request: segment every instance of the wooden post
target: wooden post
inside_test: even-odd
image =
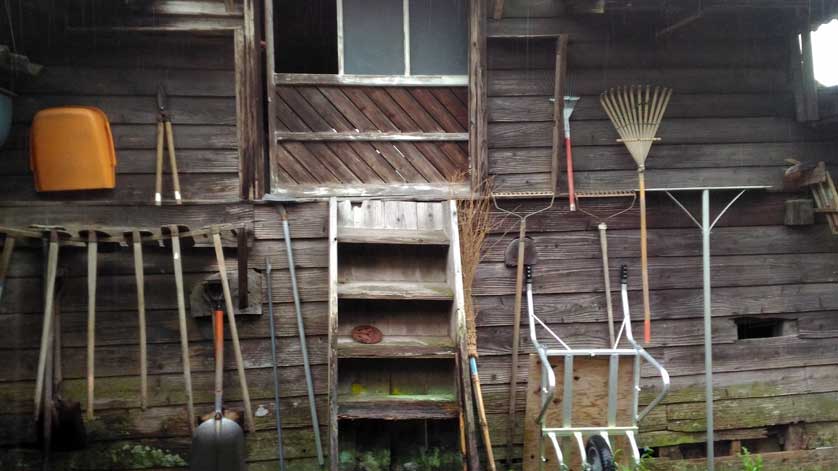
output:
[[[487,92],[486,85],[486,30],[487,14],[484,0],[470,0],[469,5],[469,104],[468,108],[469,124],[469,153],[472,189],[480,188],[488,176],[488,154],[487,139],[488,121],[486,111]]]
[[[329,289],[328,306],[328,317],[329,339],[328,361],[329,393],[328,397],[329,411],[330,457],[330,471],[339,471],[339,446],[338,399],[338,360],[337,345],[338,323],[338,304],[337,281],[338,276],[337,231],[337,201],[333,196],[329,203],[329,218],[328,235],[329,253],[328,276]]]
[[[274,150],[278,144],[272,137],[276,132],[276,106],[275,101],[276,97],[275,60],[275,45],[273,15],[273,0],[265,0],[263,13],[264,17],[265,59],[266,78],[265,83],[265,98],[267,102],[267,114],[265,118],[267,123],[266,127],[268,132],[269,140],[267,156],[269,162],[274,158],[275,152]],[[266,193],[270,193],[272,188],[277,184],[273,169],[273,165],[268,165],[271,174],[266,177],[264,185]]]
[[[553,96],[554,102],[553,130],[552,141],[551,168],[551,186],[550,190],[555,193],[558,191],[559,165],[563,150],[564,132],[563,116],[564,110],[564,93],[566,73],[568,34],[560,34],[556,42],[555,65],[555,73],[554,92]]]

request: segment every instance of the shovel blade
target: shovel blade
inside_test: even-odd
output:
[[[536,265],[538,257],[536,245],[534,240],[528,236],[524,238],[525,247],[524,254],[524,265]],[[507,247],[505,251],[505,265],[508,267],[516,267],[518,263],[519,238],[515,238]]]
[[[189,468],[193,471],[243,471],[247,469],[246,460],[244,434],[240,426],[236,422],[226,418],[218,419],[213,418],[202,423],[194,432],[192,442],[192,454]]]

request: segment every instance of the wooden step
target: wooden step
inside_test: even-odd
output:
[[[415,245],[426,245],[449,246],[449,239],[446,233],[441,230],[421,230],[387,229],[344,227],[338,229],[338,240],[340,243],[363,244],[392,244]]]
[[[457,418],[459,414],[459,405],[453,394],[441,394],[437,395],[367,395],[352,396],[344,395],[338,397],[338,419],[371,419],[394,420],[433,419],[444,419]]]
[[[339,337],[338,342],[338,357],[343,358],[453,358],[456,350],[454,341],[449,337],[443,337],[421,336],[417,337],[397,336],[385,336],[378,344],[365,344],[354,341],[351,337]]]
[[[444,282],[398,282],[376,281],[340,282],[337,289],[339,298],[348,299],[417,300],[453,300],[453,290]]]

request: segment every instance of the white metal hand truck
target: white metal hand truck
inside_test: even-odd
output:
[[[623,265],[621,271],[621,292],[623,311],[623,322],[611,348],[595,349],[572,349],[556,333],[534,314],[532,290],[532,266],[526,266],[526,291],[530,337],[539,357],[541,368],[540,408],[536,421],[539,427],[539,470],[544,470],[546,461],[546,440],[552,444],[560,471],[568,470],[560,445],[560,439],[567,437],[578,447],[584,470],[597,471],[613,471],[615,467],[610,436],[624,436],[628,441],[634,463],[638,464],[641,458],[637,443],[638,424],[668,393],[670,386],[669,374],[658,362],[635,341],[632,332],[627,289],[627,267]],[[598,357],[609,358],[607,426],[586,426],[573,423],[573,407],[574,359],[578,357]],[[633,379],[631,399],[631,419],[629,423],[619,424],[617,418],[618,381],[620,357],[633,357]],[[657,369],[662,381],[662,389],[655,399],[638,413],[640,385],[641,357]],[[550,362],[550,358],[564,358],[563,388],[561,402],[561,426],[553,426],[546,423],[547,410],[556,393],[556,376]],[[536,325],[560,345],[551,347],[539,342]],[[619,348],[620,339],[624,335],[629,346],[624,348]],[[588,436],[587,447],[584,440]]]

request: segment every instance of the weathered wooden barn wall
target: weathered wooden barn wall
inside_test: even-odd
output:
[[[419,88],[401,87],[277,86],[275,101],[277,130],[295,133],[326,132],[403,132],[464,133],[467,129],[467,91],[461,87]],[[467,143],[448,142],[323,142],[299,140],[289,137],[278,144],[271,162],[274,187],[282,187],[291,184],[348,184],[417,183],[444,183],[463,180],[468,170]]]
[[[779,15],[750,10],[746,16],[707,17],[667,37],[654,40],[656,28],[635,14],[619,14],[558,19],[537,6],[516,9],[513,1],[502,21],[489,20],[489,169],[499,189],[519,191],[545,185],[550,154],[555,38],[521,39],[516,36],[570,33],[568,72],[573,93],[582,97],[571,121],[577,191],[635,188],[635,165],[599,106],[598,93],[611,86],[650,83],[674,87],[674,95],[647,163],[647,186],[779,185],[787,158],[836,164],[836,135],[797,124],[788,73],[789,28]],[[793,195],[758,191],[747,194],[722,218],[713,233],[714,361],[719,456],[730,452],[730,439],[766,451],[834,445],[838,420],[838,353],[836,349],[834,237],[820,218],[815,226],[794,228],[783,226],[783,202]],[[667,447],[662,453],[673,458],[702,456],[704,417],[700,231],[665,195],[649,195],[648,211],[653,341],[649,349],[673,374],[674,393],[643,422],[640,444]],[[536,312],[574,345],[605,345],[607,337],[597,218],[567,211],[567,200],[559,200],[555,208],[528,220],[528,229],[538,244],[540,259],[535,269]],[[481,362],[491,413],[501,413],[507,394],[514,273],[503,265],[503,251],[518,223],[510,218],[500,223],[478,275],[476,287]],[[608,221],[612,287],[617,286],[619,265],[629,264],[632,312],[642,313],[639,267],[639,215],[636,207]],[[784,319],[787,334],[777,338],[737,340],[737,317]],[[630,198],[582,199],[580,207],[603,218],[631,205]],[[713,215],[735,194],[717,192],[713,197]],[[518,411],[525,409],[524,371],[519,371]],[[681,196],[693,214],[700,214],[698,195]],[[521,211],[543,207],[545,201],[521,204]],[[495,431],[504,429],[504,417],[494,416]],[[494,445],[504,444],[504,433],[495,433]],[[658,380],[648,377],[643,382],[652,387]],[[522,340],[525,351],[533,351],[528,341]]]
[[[265,255],[274,261],[273,293],[278,315],[280,366],[287,454],[296,469],[316,468],[296,326],[278,216],[273,208],[242,203],[239,197],[233,34],[211,35],[180,33],[145,34],[129,33],[108,34],[88,32],[26,47],[31,57],[46,66],[41,78],[18,85],[13,138],[0,152],[2,183],[0,194],[0,225],[24,227],[30,224],[90,224],[151,227],[177,223],[197,229],[213,223],[248,223],[256,239],[250,253],[250,268],[263,269]],[[144,412],[139,407],[139,369],[133,260],[129,247],[107,252],[102,247],[99,258],[96,364],[96,421],[87,424],[90,444],[84,452],[54,455],[53,469],[108,469],[161,468],[176,462],[175,455],[188,461],[190,444],[180,357],[173,268],[169,249],[144,249],[147,306],[150,407]],[[31,415],[34,378],[42,318],[40,249],[16,249],[0,312],[5,327],[0,334],[0,396],[4,400],[0,410],[0,469],[40,469],[41,456]],[[55,195],[36,195],[28,168],[27,127],[34,113],[42,107],[72,104],[99,106],[109,115],[117,147],[117,188],[113,191]],[[325,206],[315,204],[289,208],[317,391],[321,415],[325,417],[326,362],[326,281]],[[276,464],[273,401],[267,316],[240,320],[239,328],[253,403],[273,412],[257,419],[257,432],[247,436],[252,469],[273,469]],[[63,337],[63,397],[85,403],[86,265],[82,250],[66,249],[60,259],[67,276],[59,303]],[[156,90],[159,82],[168,89],[185,205],[153,207]],[[190,320],[188,324],[196,415],[212,410],[212,347],[208,319]],[[184,249],[186,289],[218,270],[211,248]],[[242,410],[241,397],[229,341],[226,350],[225,405]],[[167,162],[164,177],[164,200],[173,199]],[[235,252],[228,252],[228,271],[236,271]],[[170,458],[155,457],[157,448]],[[150,446],[152,450],[136,449],[136,445]]]
[[[175,223],[198,227],[217,222],[252,222],[255,240],[249,259],[252,268],[262,269],[266,254],[274,259],[273,291],[279,317],[281,372],[286,449],[295,469],[316,469],[279,219],[273,207],[239,202],[232,39],[170,33],[148,37],[95,36],[95,42],[53,42],[54,54],[29,54],[47,65],[43,78],[22,86],[12,144],[1,150],[0,224],[22,226],[34,223],[130,223],[139,227]],[[753,193],[745,196],[720,223],[713,236],[718,424],[721,439],[752,439],[783,431],[783,425],[801,423],[790,435],[807,448],[835,444],[838,405],[837,294],[836,242],[823,221],[812,227],[783,227],[783,193]],[[636,80],[650,71],[677,90],[667,117],[679,124],[660,130],[667,143],[655,146],[648,163],[677,177],[704,169],[719,178],[735,175],[779,178],[786,157],[835,162],[836,144],[796,125],[785,73],[784,39],[772,32],[737,38],[732,27],[701,32],[700,23],[650,50],[612,35],[598,36],[585,21],[571,25],[570,70],[589,76],[574,82],[584,96],[573,125],[579,181],[624,182],[634,179],[633,163],[619,145],[593,97],[605,86]],[[170,253],[164,250],[146,252],[151,407],[140,410],[134,279],[129,250],[101,254],[97,332],[97,420],[88,426],[92,443],[85,452],[56,456],[55,469],[165,468],[165,462],[147,462],[149,452],[132,448],[139,443],[187,459],[190,441],[185,412]],[[703,422],[702,379],[700,260],[698,232],[669,200],[650,196],[649,213],[654,353],[671,370],[676,391],[644,424],[643,444],[659,446],[700,443]],[[556,208],[528,221],[541,253],[535,281],[537,312],[579,345],[603,341],[606,334],[596,221],[559,203]],[[111,117],[118,146],[118,190],[74,197],[37,196],[32,190],[25,149],[26,123],[38,107],[72,103],[100,105]],[[41,318],[39,250],[17,251],[0,313],[4,328],[0,335],[0,468],[38,469],[41,459],[31,418],[33,380]],[[546,125],[552,49],[531,42],[529,55],[517,56],[498,52],[524,43],[508,46],[491,39],[490,103],[505,99],[511,104],[491,108],[492,162],[499,183],[527,181],[526,160],[503,157],[514,150],[541,159],[550,143]],[[515,222],[499,216],[478,281],[480,368],[497,458],[504,459],[514,273],[502,265],[502,253]],[[327,205],[309,202],[289,207],[320,415],[325,418],[326,388]],[[69,274],[61,301],[65,397],[84,402],[86,303],[83,255],[76,250],[61,259]],[[160,80],[169,88],[186,206],[136,206],[152,200],[155,93]],[[267,318],[239,321],[253,404],[273,411]],[[633,312],[640,312],[637,208],[609,220],[613,275],[621,262],[630,264]],[[191,354],[197,414],[211,410],[212,364],[208,325],[190,320]],[[773,339],[737,340],[733,319],[745,315],[790,319],[798,334]],[[247,436],[252,470],[275,469],[273,415],[257,418],[257,433]],[[216,269],[211,251],[193,248],[184,255],[187,288]],[[558,24],[556,19],[530,20],[512,17],[489,25],[493,33]],[[225,386],[227,405],[241,409],[240,394],[231,355],[227,355]],[[626,199],[583,200],[585,210],[606,215],[628,206]],[[515,451],[520,453],[525,377],[521,368]],[[495,91],[519,85],[535,91],[503,97]],[[614,32],[629,26],[616,20]],[[542,203],[525,202],[522,210]]]

